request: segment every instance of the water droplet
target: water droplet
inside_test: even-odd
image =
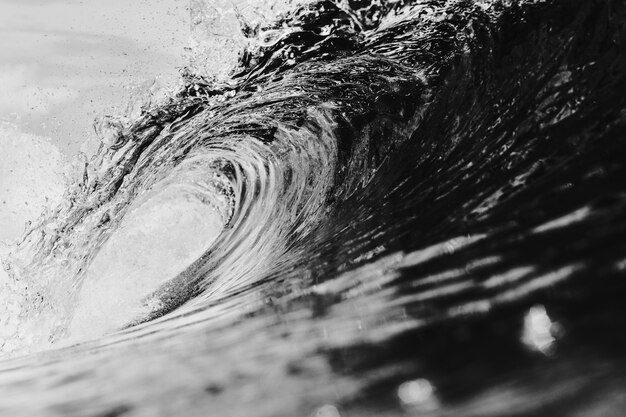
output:
[[[338,410],[335,406],[327,404],[317,409],[312,415],[312,417],[341,417],[341,416]]]
[[[560,332],[560,325],[552,321],[548,315],[544,305],[537,305],[530,308],[524,317],[523,332],[522,331],[521,341],[527,348],[533,351],[537,351],[547,355],[551,354],[554,349],[554,345],[556,341],[556,337]]]
[[[438,402],[436,397],[434,388],[430,382],[426,379],[421,378],[402,383],[398,388],[397,395],[404,406],[417,407],[421,409],[433,409],[438,408]]]
[[[103,144],[109,148],[116,149],[122,146],[125,142],[123,132],[124,127],[122,121],[110,116],[103,116],[96,119],[94,123],[94,129],[98,137]]]

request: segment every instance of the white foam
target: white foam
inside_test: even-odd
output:
[[[45,208],[58,204],[65,189],[65,162],[61,153],[47,138],[23,133],[16,126],[4,123],[0,126],[0,261],[6,257],[6,253],[9,249],[8,242],[13,242],[22,235],[28,222],[36,220]],[[0,262],[0,351],[10,352],[19,344],[20,332],[20,315],[26,294],[26,286],[11,277]]]
[[[0,241],[12,241],[16,239],[23,233],[26,223],[37,219],[44,208],[58,204],[65,189],[65,170],[66,163],[62,154],[47,138],[24,133],[18,130],[15,126],[8,124],[1,124],[0,130]]]

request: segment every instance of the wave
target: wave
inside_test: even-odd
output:
[[[619,409],[619,402],[594,400],[590,392],[620,392],[622,337],[613,332],[622,325],[624,284],[624,127],[626,123],[626,9],[620,1],[591,1],[582,5],[564,1],[423,1],[317,1],[296,7],[273,22],[243,28],[249,42],[228,77],[214,79],[184,71],[184,87],[163,102],[145,106],[133,121],[103,117],[96,126],[103,143],[57,208],[45,213],[8,255],[10,279],[22,285],[18,329],[4,349],[22,353],[52,348],[31,368],[32,355],[4,362],[0,382],[4,391],[13,377],[47,399],[34,405],[18,395],[1,406],[16,416],[54,411],[66,415],[172,414],[176,407],[239,415],[303,415],[322,405],[357,415],[401,415],[405,412],[471,415],[529,415],[550,407],[567,413],[571,396],[589,399],[591,414],[603,404]],[[525,407],[513,412],[505,398],[513,398]]]

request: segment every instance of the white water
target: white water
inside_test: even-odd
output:
[[[34,221],[45,208],[58,204],[65,189],[66,162],[56,147],[45,138],[21,132],[16,126],[6,123],[0,126],[0,200],[0,261],[4,256],[10,244],[20,237],[28,223]],[[19,314],[25,293],[23,285],[11,278],[2,264],[0,268],[0,349],[9,349],[15,342],[19,324]]]
[[[65,188],[66,160],[58,149],[46,138],[21,132],[16,126],[9,124],[0,125],[0,194],[0,241],[8,242],[16,239],[24,232],[24,228],[27,222],[35,220],[45,207],[49,207],[58,203]]]

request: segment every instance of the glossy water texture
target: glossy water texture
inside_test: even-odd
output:
[[[534,416],[538,415],[621,416],[626,406],[624,346],[626,246],[626,4],[616,0],[475,1],[404,0],[309,2],[272,19],[251,23],[242,14],[236,66],[210,74],[196,61],[184,75],[184,86],[172,97],[145,106],[133,120],[102,118],[97,126],[103,145],[56,209],[50,209],[6,255],[3,297],[11,302],[3,332],[5,358],[0,364],[0,412],[8,415],[145,416],[159,415],[308,416]]]

